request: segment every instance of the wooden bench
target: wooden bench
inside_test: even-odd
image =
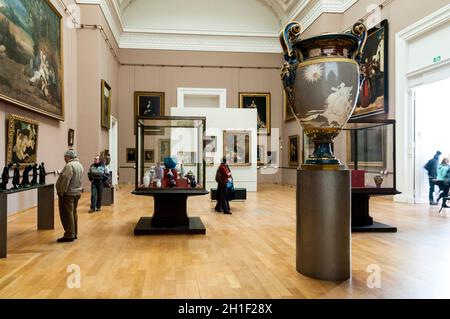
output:
[[[235,195],[233,200],[246,200],[247,198],[247,193],[246,188],[235,188]],[[210,191],[210,195],[211,201],[213,201],[217,199],[217,189],[215,188],[211,188]]]

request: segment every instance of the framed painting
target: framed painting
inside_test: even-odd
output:
[[[205,136],[203,141],[204,145],[204,152],[215,153],[217,150],[217,136]]]
[[[165,112],[165,92],[153,92],[135,91],[134,94],[134,119],[138,116],[142,116],[155,117],[164,116]],[[155,132],[147,131],[146,130],[145,134],[152,135],[159,135],[162,131],[159,129],[155,129]]]
[[[13,163],[23,167],[37,162],[38,133],[39,123],[31,119],[13,114],[9,115],[8,131],[7,152],[6,163]]]
[[[265,133],[270,136],[271,128],[271,111],[270,106],[271,100],[270,93],[239,93],[239,107],[242,108],[257,109],[257,132]]]
[[[229,165],[244,166],[251,166],[251,131],[241,130],[224,130],[223,135],[223,153],[226,158]]]
[[[283,97],[284,121],[287,122],[292,120],[295,119],[294,114],[293,114],[291,109],[289,106],[288,102],[287,95],[284,89],[283,90]]]
[[[386,140],[386,132],[385,127],[379,126],[364,129],[348,131],[347,136],[347,163],[349,167],[354,167],[356,157],[358,168],[382,168],[386,167],[386,151],[387,147]]]
[[[136,160],[136,149],[134,148],[126,148],[126,162],[129,163],[134,163]]]
[[[360,71],[362,78],[362,82],[356,107],[351,118],[360,118],[388,112],[388,20],[383,20],[380,24],[369,30],[368,34],[368,38],[365,46],[360,65]]]
[[[195,165],[196,163],[196,154],[195,152],[191,152],[182,151],[178,152],[178,157],[181,161],[183,165]]]
[[[154,163],[155,161],[155,156],[154,156],[155,151],[153,150],[144,150],[144,162],[149,163]]]
[[[101,83],[101,127],[106,129],[110,129],[111,125],[111,100],[112,92],[111,87],[105,82],[107,81],[102,80]]]
[[[159,160],[162,164],[164,162],[164,158],[169,157],[171,154],[171,146],[170,139],[160,139],[159,142]]]
[[[294,136],[289,136],[289,149],[288,147],[289,155],[288,153],[289,159],[289,166],[294,166],[298,167],[299,165],[299,136],[297,135],[292,135]]]
[[[64,100],[63,39],[62,32],[63,28],[62,17],[49,0],[38,1],[22,0],[0,0],[0,99],[25,108],[64,121]]]
[[[74,136],[75,132],[74,129],[69,129],[68,132],[68,146],[70,147],[74,145]]]

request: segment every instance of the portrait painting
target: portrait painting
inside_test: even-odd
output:
[[[298,166],[299,164],[299,136],[297,135],[292,135],[294,136],[289,136],[289,149],[288,147],[289,152],[288,157],[289,155],[289,166]]]
[[[107,81],[102,80],[101,83],[101,127],[106,129],[110,129],[111,125],[111,87],[105,82]]]
[[[159,142],[159,161],[163,163],[164,162],[164,158],[172,156],[171,155],[171,148],[170,139],[160,139]]]
[[[351,118],[359,118],[388,112],[388,24],[387,20],[383,20],[380,24],[369,30],[368,37],[363,53],[360,65],[360,70],[362,82],[356,107]]]
[[[68,146],[70,147],[74,145],[74,136],[75,132],[74,129],[69,129],[68,132]]]
[[[204,140],[204,152],[213,153],[215,153],[217,149],[217,136],[205,136],[203,142]]]
[[[229,165],[237,165],[246,166],[251,165],[251,131],[241,130],[225,130],[223,133],[223,153],[226,158]]]
[[[8,131],[7,154],[6,163],[12,163],[17,164],[20,166],[26,166],[37,162],[38,131],[38,122],[18,115],[10,114],[9,116]]]
[[[270,136],[271,128],[271,113],[270,106],[271,100],[270,93],[239,93],[239,108],[257,109],[257,129],[258,133],[265,133]]]
[[[126,160],[128,163],[135,162],[136,160],[136,149],[134,148],[126,148]]]
[[[165,111],[164,100],[164,92],[151,92],[136,91],[134,94],[134,119],[138,116],[142,116],[155,117],[164,116]],[[145,134],[150,135],[163,135],[163,129],[159,128],[151,129],[146,130]]]
[[[60,14],[49,0],[0,0],[0,99],[8,102],[43,114],[60,120],[64,120],[63,52],[62,45],[62,20]]]
[[[154,152],[155,154],[154,150],[144,150],[144,162],[149,163],[154,163],[155,161]]]

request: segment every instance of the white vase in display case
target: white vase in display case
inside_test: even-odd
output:
[[[145,174],[143,178],[143,183],[145,188],[148,188],[150,184],[151,179],[149,174]]]
[[[157,179],[156,183],[156,187],[159,188],[163,187],[162,186],[161,180],[159,179]]]

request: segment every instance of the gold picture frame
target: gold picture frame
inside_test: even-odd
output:
[[[293,166],[298,167],[299,165],[299,150],[300,152],[299,145],[299,139],[300,139],[299,135],[291,135],[293,136],[289,136],[289,140],[288,151],[289,151],[288,158],[289,166]]]
[[[10,39],[8,39],[10,43],[22,43],[13,51],[8,52],[12,47],[6,47],[6,56],[0,59],[0,99],[23,108],[63,121],[65,117],[64,96],[64,49],[63,34],[64,26],[62,16],[50,0],[34,2],[27,0],[15,0],[17,1],[3,4],[9,12],[14,12],[19,16],[18,12],[27,13],[26,17],[20,20],[32,29],[42,27],[52,35],[57,34],[54,39],[45,38],[40,42],[32,37],[20,37],[20,41],[15,39],[22,30],[24,34],[28,33],[10,17],[4,15],[4,20],[9,22],[3,26],[9,26],[8,31],[2,29],[0,23],[0,34],[9,34]],[[53,74],[56,80],[51,82],[42,80],[43,74]],[[40,53],[27,51],[27,48],[37,49]],[[18,87],[19,83],[26,85],[25,89]],[[35,87],[34,92],[30,93],[30,86]],[[15,92],[20,92],[21,96],[14,96]],[[21,10],[17,10],[14,5],[20,6]],[[43,26],[41,20],[49,23]],[[52,41],[58,45],[51,47]],[[42,19],[35,21],[36,16]],[[36,7],[39,12],[33,12]],[[58,23],[51,24],[52,20]],[[55,15],[46,14],[51,12]],[[1,70],[7,72],[2,74]]]
[[[159,149],[159,160],[162,164],[164,162],[164,158],[172,156],[171,155],[171,140],[169,139],[159,139],[158,143]]]
[[[8,121],[8,134],[6,163],[10,163],[17,164],[22,167],[36,163],[37,163],[38,137],[39,129],[39,123],[31,119],[10,113]]]
[[[106,129],[110,129],[111,127],[111,106],[112,90],[105,80],[102,79],[101,82],[101,127]]]
[[[134,91],[134,130],[136,134],[136,122],[135,120],[137,116],[141,116],[158,117],[165,115],[165,93],[163,92]],[[148,131],[144,134],[151,135],[164,135],[164,129],[158,129],[158,128],[153,131]]]
[[[155,161],[155,150],[153,149],[145,149],[144,152],[144,162],[147,163],[154,163]]]
[[[263,133],[269,135],[271,134],[271,93],[261,93],[239,92],[239,107],[242,108],[250,108],[248,109],[257,108],[257,130],[258,134]]]
[[[227,162],[230,166],[251,166],[251,137],[252,131],[246,130],[223,130],[223,156],[226,156]]]
[[[352,138],[352,133],[359,134],[365,134],[365,136],[358,136],[357,142],[358,140],[357,158],[364,157],[358,160],[358,168],[382,168],[386,167],[386,158],[387,140],[385,127],[378,126],[366,129],[347,131],[347,164],[349,168],[354,168],[353,147],[354,142]]]

